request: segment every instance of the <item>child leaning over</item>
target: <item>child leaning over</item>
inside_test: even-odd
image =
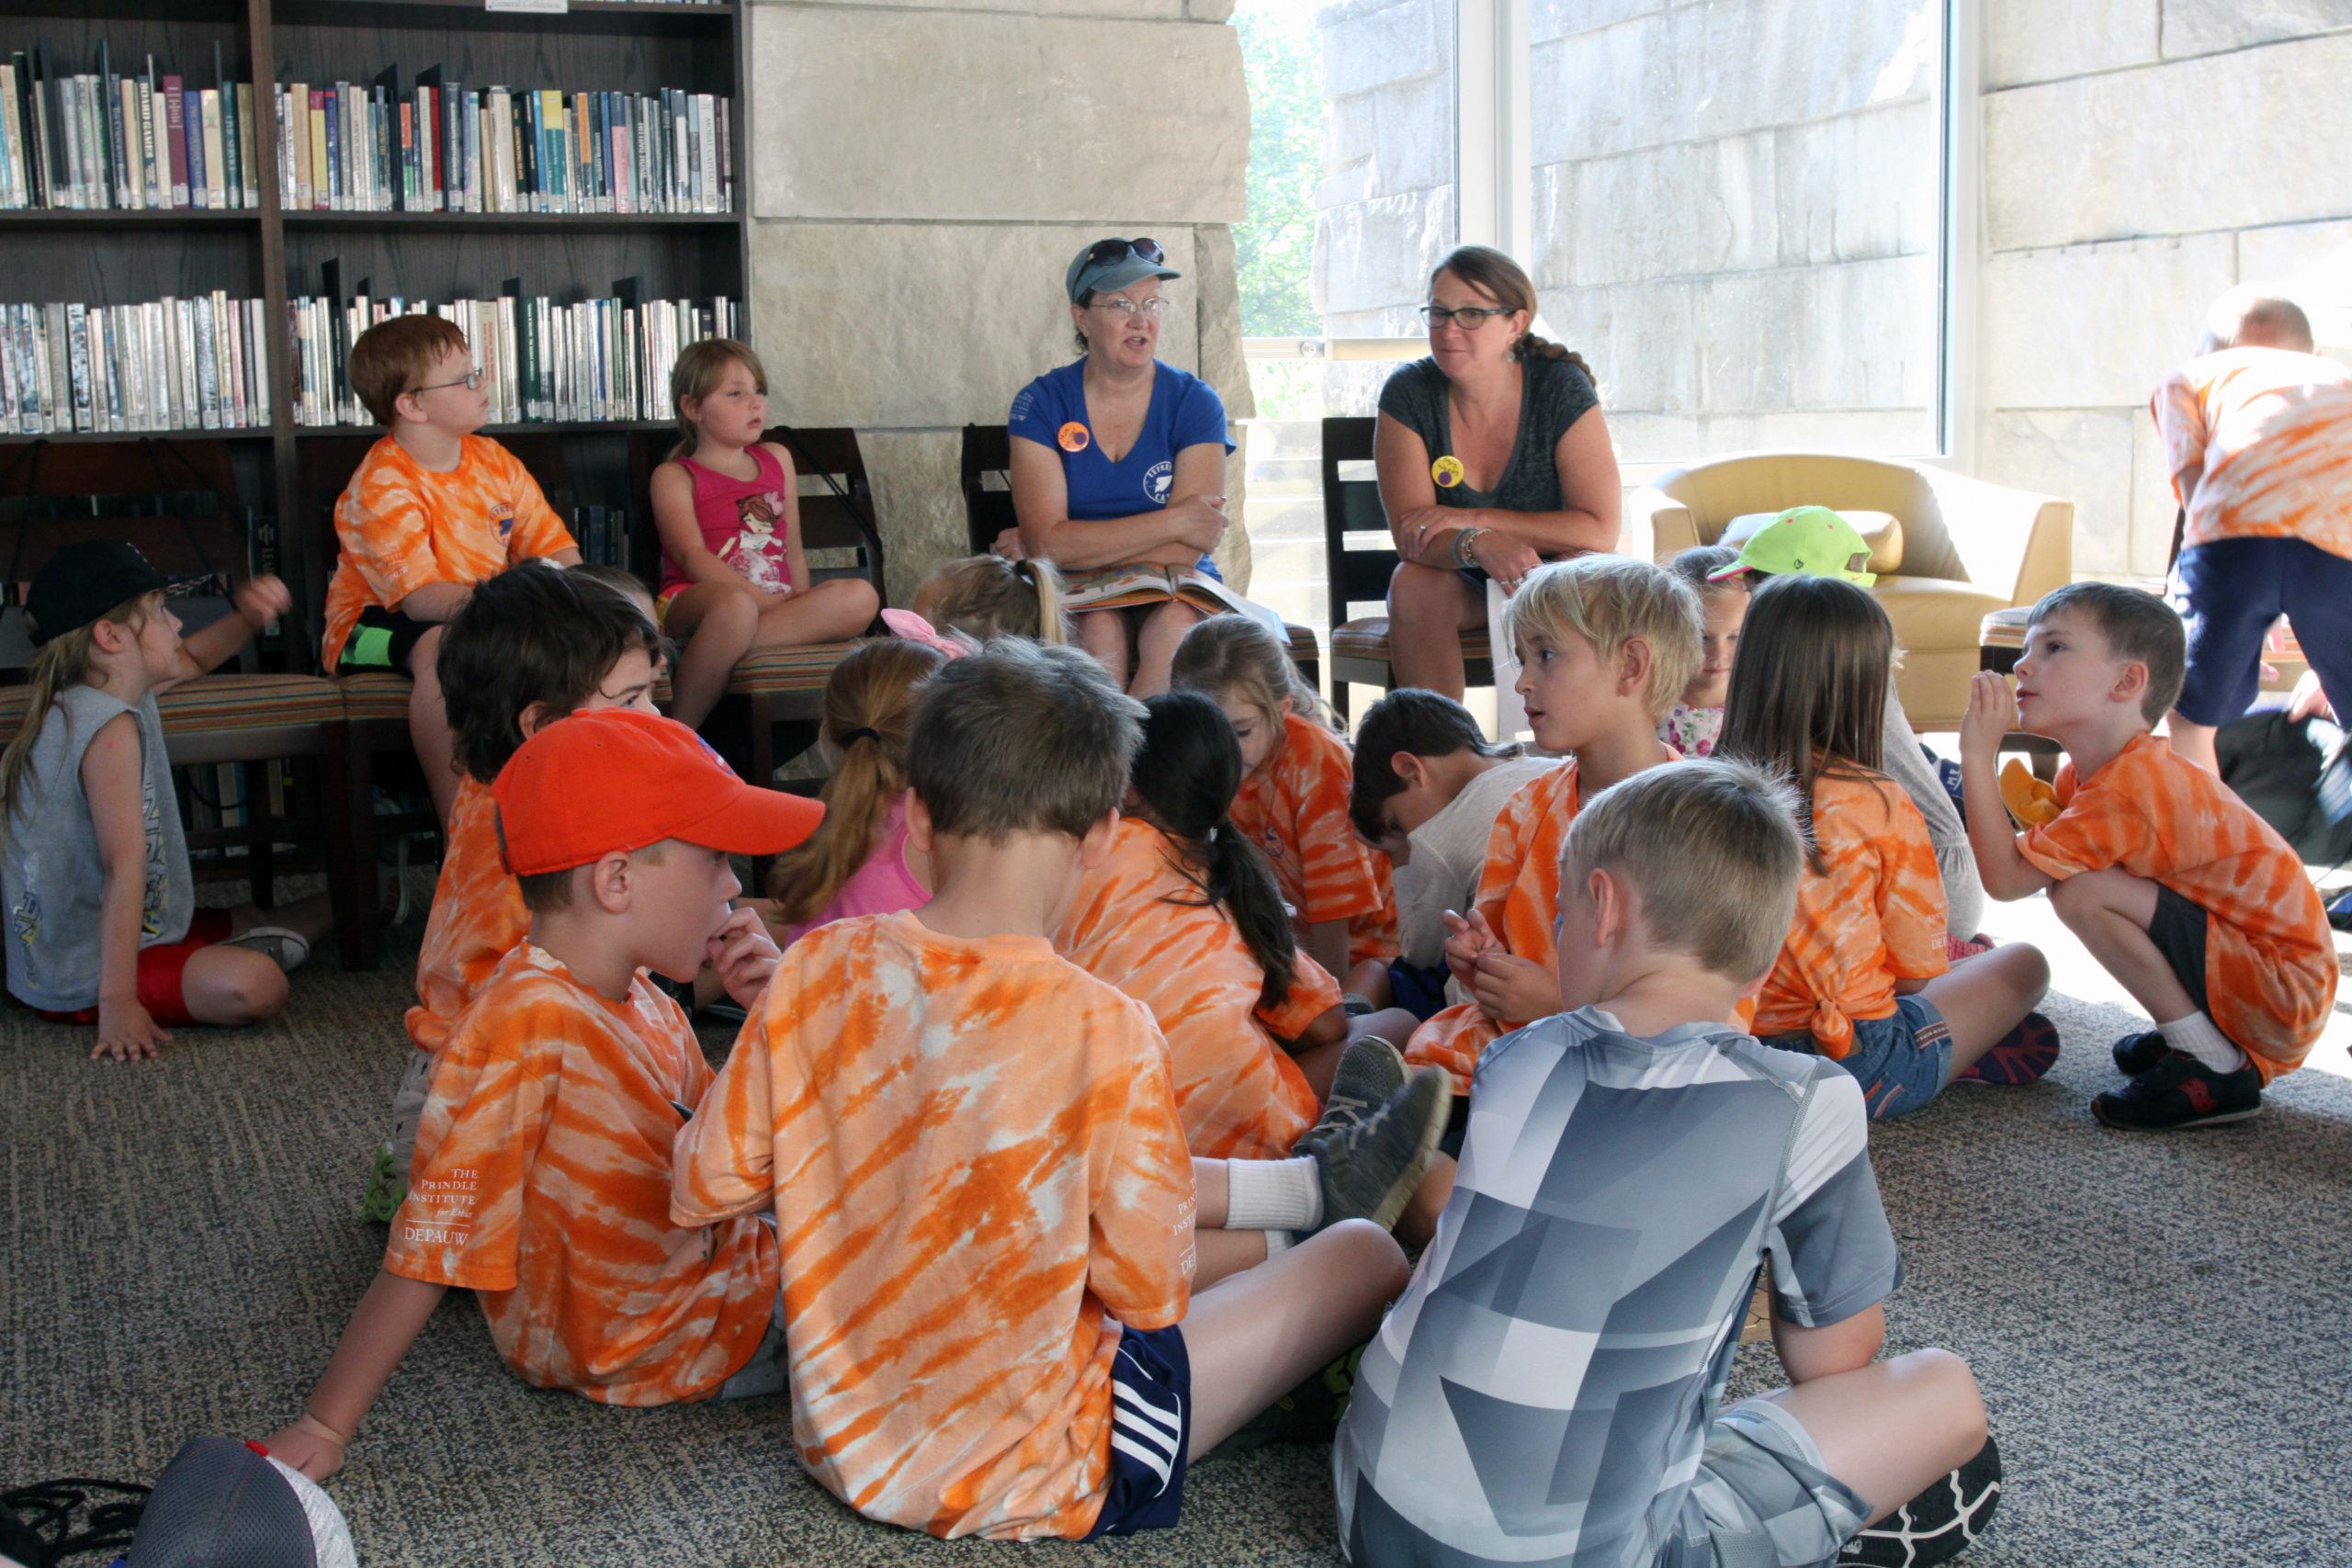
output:
[[[216,667],[291,604],[277,578],[254,578],[236,592],[234,611],[185,640],[164,595],[167,583],[127,541],[85,540],[62,548],[35,576],[24,607],[37,648],[28,712],[0,760],[0,901],[6,908],[8,990],[49,1021],[97,1026],[92,1057],[153,1058],[173,1025],[243,1025],[276,1016],[289,995],[284,971],[300,963],[329,923],[324,894],[272,911],[195,909],[193,881],[155,695]]]
[[[1803,852],[1789,792],[1737,763],[1696,761],[1640,773],[1589,800],[1569,830],[1559,881],[1558,1002],[1569,1010],[1502,1038],[1479,1061],[1464,1156],[1434,1242],[1364,1355],[1332,1454],[1343,1548],[1359,1565],[1584,1562],[1629,1568],[1825,1564],[1857,1529],[1910,1498],[1913,1532],[1950,1524],[1962,1497],[1972,1517],[1919,1563],[1948,1555],[1973,1533],[1998,1468],[1972,1374],[1949,1352],[1924,1349],[1874,1365],[1900,1264],[1868,1160],[1866,1120],[1854,1081],[1822,1062],[1765,1048],[1721,1022],[1767,973],[1793,907]],[[1774,1342],[1793,1385],[1718,1413],[1746,1305],[1765,1259],[1771,1263]]]
[[[388,434],[370,447],[335,506],[334,524],[341,551],[328,589],[322,660],[330,675],[385,669],[413,680],[408,713],[412,738],[439,818],[446,825],[458,780],[435,660],[443,626],[463,606],[474,585],[522,560],[543,557],[566,567],[582,559],[575,543],[522,463],[494,440],[476,434],[490,416],[466,337],[455,324],[434,315],[398,315],[364,332],[350,350],[351,387]]]
[[[728,907],[740,889],[728,856],[775,853],[808,834],[822,809],[813,802],[742,784],[686,728],[654,715],[625,710],[580,715],[540,730],[516,750],[493,787],[504,847],[533,917],[528,938],[503,961],[443,1045],[418,1138],[413,1186],[394,1222],[386,1258],[299,1418],[266,1440],[273,1456],[320,1481],[339,1468],[363,1418],[449,1287],[472,1289],[501,1357],[525,1382],[638,1407],[778,1389],[775,1236],[749,1219],[681,1227],[669,1222],[673,1138],[712,1079],[685,1013],[650,984],[647,970],[684,982],[710,960],[738,1001],[753,1006],[774,968],[776,953],[754,913]]]
[[[1961,736],[1970,834],[1988,892],[2015,899],[2046,887],[2058,916],[2149,1014],[2156,1029],[2117,1041],[2113,1057],[2131,1082],[2093,1100],[2094,1114],[2109,1127],[2159,1131],[2239,1121],[2259,1111],[2261,1086],[2299,1066],[2321,1034],[2337,989],[2339,968],[2324,908],[2293,850],[2217,778],[2150,733],[2179,697],[2186,638],[2178,614],[2151,593],[2086,581],[2055,590],[2034,607],[2013,699],[2001,676],[1978,674]],[[2013,835],[1994,773],[2002,735],[2018,726],[2058,740],[2069,757],[2057,780],[2058,818]]]
[[[794,1437],[808,1472],[866,1517],[946,1537],[1080,1538],[1172,1524],[1186,1463],[1370,1330],[1406,1273],[1396,1242],[1371,1224],[1340,1223],[1214,1288],[1191,1294],[1195,1189],[1161,1039],[1143,1006],[1055,956],[1046,938],[1072,897],[1080,871],[1108,852],[1136,736],[1136,706],[1085,654],[1006,639],[933,675],[917,713],[910,819],[936,867],[936,895],[922,910],[836,921],[797,942],[703,1107],[679,1138],[673,1214],[684,1224],[774,1209],[781,1246]]]
[[[371,1219],[390,1222],[405,1194],[414,1142],[435,1058],[459,1014],[500,963],[526,937],[531,919],[501,852],[492,784],[516,750],[543,726],[574,713],[625,706],[651,714],[662,647],[651,622],[631,599],[591,575],[594,569],[562,570],[528,561],[481,582],[449,623],[435,659],[461,776],[450,808],[440,872],[418,952],[416,1001],[403,1019],[413,1049],[394,1097],[390,1136],[378,1151],[362,1212]]]

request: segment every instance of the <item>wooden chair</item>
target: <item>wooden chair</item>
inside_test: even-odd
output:
[[[1374,479],[1368,474],[1342,476],[1342,465],[1367,465],[1372,461],[1375,419],[1369,417],[1326,417],[1322,422],[1321,468],[1332,673],[1331,704],[1343,725],[1350,719],[1350,683],[1374,685],[1385,693],[1394,686],[1385,599],[1391,576],[1399,562]],[[1495,680],[1487,631],[1483,626],[1462,633],[1467,686],[1491,686]],[[1352,615],[1359,604],[1378,604],[1377,614]]]
[[[181,682],[157,698],[170,762],[176,769],[249,763],[242,824],[188,829],[190,851],[243,848],[254,901],[266,908],[275,901],[276,848],[281,842],[321,844],[343,963],[354,970],[372,963],[374,917],[364,858],[348,811],[343,704],[333,683],[310,674],[261,673],[250,645],[240,657],[240,668]],[[224,446],[133,439],[119,443],[30,446],[0,480],[0,494],[12,498],[13,577],[21,581],[67,541],[97,532],[130,538],[168,576],[207,572],[232,581],[245,577],[245,541],[233,475]],[[300,761],[312,787],[288,789],[285,812],[267,816],[261,770],[278,761]],[[29,693],[16,685],[0,689],[0,734],[13,734],[26,715]],[[70,497],[88,503],[88,514],[73,518],[27,516],[35,497]],[[209,619],[202,601],[188,601],[183,612],[193,626]]]
[[[1006,426],[968,424],[964,427],[960,468],[967,524],[967,541],[973,554],[989,554],[1001,532],[1017,525],[1009,482],[1010,444]],[[1319,685],[1321,653],[1312,628],[1285,621],[1285,632],[1292,659],[1308,683]]]

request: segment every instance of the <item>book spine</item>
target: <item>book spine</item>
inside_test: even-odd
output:
[[[260,206],[259,149],[256,145],[259,134],[256,92],[254,83],[234,85],[233,95],[237,108],[237,122],[240,128],[240,156],[236,165],[245,206],[254,209]]]
[[[214,173],[216,187],[215,206],[238,209],[243,205],[243,185],[242,174],[242,129],[238,123],[233,86],[207,90],[208,111],[219,124],[218,137],[222,156],[209,165]]]
[[[68,337],[66,347],[70,370],[74,431],[89,432],[95,429],[92,383],[86,333],[86,310],[81,303],[69,303],[64,307]]]
[[[129,84],[119,77],[109,77],[105,85],[106,106],[110,141],[110,162],[115,206],[128,209],[141,205],[133,182],[136,117],[126,118],[124,92]]]
[[[713,95],[702,94],[695,97],[700,161],[698,209],[707,214],[721,211],[717,110]]]
[[[325,204],[330,210],[345,210],[347,206],[348,185],[345,175],[345,127],[343,118],[345,88],[339,85],[323,94],[326,181]]]
[[[244,300],[247,333],[249,373],[252,379],[250,412],[256,427],[267,427],[273,423],[274,413],[271,378],[268,367],[266,301],[259,299]]]
[[[185,96],[180,77],[166,74],[164,78],[162,89],[170,175],[170,206],[175,209],[187,209],[191,204],[188,179],[188,157],[186,138]]]
[[[311,89],[307,120],[311,207],[314,210],[326,210],[332,208],[332,177],[327,139],[327,104],[330,95],[325,89]]]
[[[244,371],[240,323],[222,290],[214,290],[211,296],[220,371],[222,428],[233,429],[243,428],[245,422],[243,391]]]
[[[151,80],[143,79],[130,84],[137,116],[140,171],[140,205],[146,209],[168,208],[169,204],[167,171],[159,154],[156,117],[156,97]]]
[[[221,428],[221,417],[220,397],[219,346],[209,299],[191,301],[194,307],[198,411],[201,427],[209,431]]]

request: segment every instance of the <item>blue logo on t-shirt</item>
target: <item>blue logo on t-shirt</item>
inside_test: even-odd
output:
[[[1172,485],[1172,461],[1163,460],[1150,467],[1144,475],[1143,487],[1147,498],[1152,504],[1165,506]]]

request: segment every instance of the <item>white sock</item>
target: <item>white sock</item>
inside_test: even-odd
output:
[[[1267,1256],[1269,1259],[1295,1245],[1300,1237],[1291,1231],[1270,1230],[1261,1233],[1265,1238]]]
[[[2246,1054],[2222,1035],[2209,1016],[2201,1010],[2157,1026],[2169,1047],[2191,1056],[2216,1074],[2233,1073],[2247,1066]]]
[[[1322,1218],[1322,1198],[1318,1168],[1310,1156],[1266,1161],[1231,1161],[1227,1163],[1228,1194],[1227,1230],[1312,1230]]]

